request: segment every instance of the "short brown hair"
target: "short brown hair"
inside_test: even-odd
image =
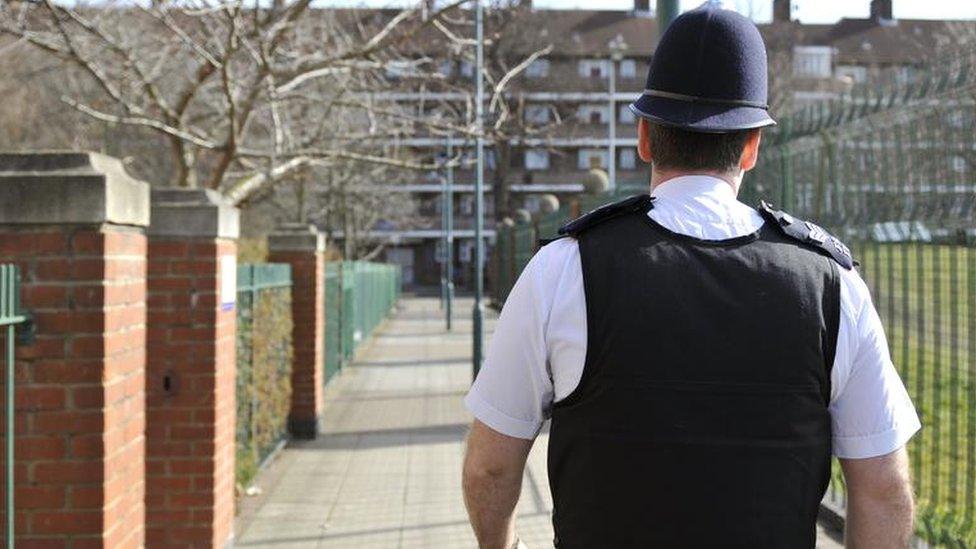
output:
[[[653,123],[649,123],[649,135],[654,165],[661,168],[685,170],[702,170],[718,172],[731,172],[738,169],[741,156],[748,138],[754,130],[743,130],[724,133],[709,133],[695,132]]]

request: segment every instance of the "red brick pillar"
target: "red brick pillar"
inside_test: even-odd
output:
[[[146,506],[147,546],[152,547],[223,547],[232,544],[235,481],[235,359],[236,313],[233,306],[236,293],[236,239],[238,235],[238,211],[211,190],[156,189],[152,190],[152,224],[149,231],[148,264],[148,314]]]
[[[93,153],[0,154],[0,261],[19,264],[22,276],[22,306],[32,315],[36,331],[32,341],[17,343],[16,382],[16,477],[15,486],[17,547],[79,547],[134,548],[144,545],[145,309],[146,227],[149,219],[149,187],[129,177],[118,160]]]
[[[287,225],[269,236],[269,262],[290,263],[292,270],[293,361],[291,382],[292,388],[292,400],[288,423],[291,434],[296,438],[311,439],[317,437],[318,423],[324,407],[323,393],[324,377],[324,343],[325,325],[324,302],[324,236],[313,227],[306,225]]]

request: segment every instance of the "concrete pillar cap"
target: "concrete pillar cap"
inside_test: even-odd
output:
[[[281,225],[272,233],[268,237],[268,246],[270,251],[296,251],[325,252],[325,235],[315,225],[296,223],[287,223]]]
[[[110,224],[146,227],[150,222],[149,185],[130,176],[119,159],[93,152],[44,151],[19,153],[0,153],[0,224],[21,225],[44,224],[76,224],[90,225]]]
[[[169,188],[153,188],[151,192],[151,201],[152,223],[148,231],[150,236],[169,236],[227,238],[236,239],[239,235],[239,209],[217,191],[211,189]]]

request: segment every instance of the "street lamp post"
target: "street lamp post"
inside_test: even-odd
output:
[[[656,7],[656,17],[658,28],[658,36],[664,33],[665,30],[668,26],[678,15],[680,11],[679,2],[678,0],[657,0]]]
[[[445,222],[445,251],[444,255],[445,267],[445,304],[446,326],[447,331],[452,331],[452,306],[454,290],[453,277],[453,185],[454,181],[453,164],[451,160],[453,156],[453,136],[448,134],[446,147],[448,161],[445,182],[445,208],[444,212]]]
[[[617,65],[622,60],[626,45],[621,35],[617,35],[608,45],[610,53],[609,86],[609,118],[608,171],[610,192],[615,192],[617,187],[616,170],[617,166],[616,137],[617,110],[616,99],[616,85]]]
[[[473,378],[477,377],[483,358],[483,322],[484,316],[483,299],[483,276],[484,252],[483,229],[484,201],[483,191],[484,185],[484,84],[483,9],[482,0],[475,0],[476,34],[476,110],[476,140],[477,162],[475,189],[475,218],[474,222],[475,254],[474,260],[475,264],[474,283],[475,296],[472,316],[473,324],[473,347],[472,352]]]

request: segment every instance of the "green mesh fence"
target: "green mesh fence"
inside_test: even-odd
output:
[[[330,262],[325,265],[325,288],[324,292],[325,302],[325,321],[326,325],[325,334],[325,368],[324,379],[326,383],[338,372],[342,363],[341,336],[340,324],[342,316],[341,300],[342,292],[341,271],[340,273],[341,263],[337,262]]]
[[[747,177],[741,199],[752,204],[763,198],[777,206],[824,225],[851,246],[885,326],[892,358],[921,416],[924,428],[908,445],[918,506],[917,534],[931,544],[953,547],[976,547],[976,244],[976,51],[943,55],[914,81],[884,88],[857,88],[836,101],[814,105],[781,120],[778,127],[766,133],[759,166]],[[496,305],[503,303],[519,266],[511,239],[526,238],[527,231],[500,228],[494,254],[497,273],[514,273],[493,288]],[[583,198],[576,206],[536,221],[539,237],[550,238],[561,220],[617,197]],[[837,465],[827,498],[842,508],[846,503],[843,481]]]
[[[531,223],[519,224],[507,227],[501,225],[496,232],[496,241],[491,253],[492,285],[490,292],[493,304],[496,308],[501,308],[519,275],[539,248],[540,240],[548,240],[556,237],[561,226],[579,215],[605,204],[648,191],[642,188],[621,188],[616,192],[597,195],[582,195],[571,200],[569,204],[561,206],[556,212],[535,217]]]
[[[745,183],[746,200],[764,198],[801,217],[814,219],[842,238],[853,250],[885,326],[892,358],[921,416],[923,428],[908,446],[918,504],[917,534],[931,543],[953,547],[976,547],[976,248],[976,136],[976,77],[973,54],[941,58],[939,65],[913,83],[885,89],[861,89],[838,101],[813,107],[782,121],[778,132],[770,134],[759,165]],[[839,506],[846,505],[843,480],[836,466],[828,497]]]
[[[236,482],[245,487],[253,478],[262,463],[287,436],[287,421],[291,397],[292,333],[291,298],[291,270],[288,264],[242,264],[238,266],[237,325],[237,363],[236,394],[237,398],[236,459]]]
[[[325,272],[325,300],[326,322],[325,336],[326,356],[326,381],[332,378],[353,356],[358,346],[370,336],[375,329],[392,310],[400,296],[402,281],[401,267],[397,265],[355,261],[327,262]]]

